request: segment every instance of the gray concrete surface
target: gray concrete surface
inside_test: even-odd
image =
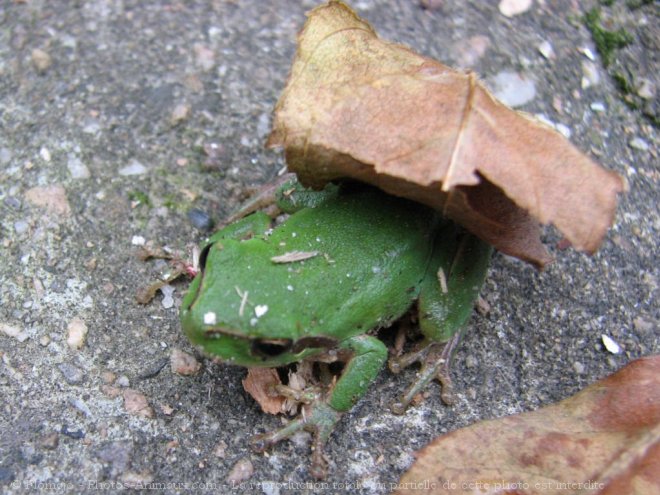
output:
[[[366,397],[343,419],[329,443],[330,473],[327,484],[309,488],[307,436],[278,446],[265,456],[249,451],[249,436],[281,425],[280,418],[265,415],[240,386],[244,370],[204,361],[201,373],[182,377],[169,370],[172,349],[194,352],[180,332],[176,309],[187,283],[175,283],[174,307],[164,308],[161,294],[147,307],[135,303],[134,290],[154,279],[162,265],[137,260],[134,236],[182,250],[203,238],[186,217],[187,208],[197,207],[221,220],[253,187],[271,179],[284,164],[280,152],[264,150],[271,110],[285,81],[305,12],[316,2],[235,0],[195,1],[2,1],[0,8],[0,491],[12,493],[90,493],[101,489],[119,492],[119,483],[151,482],[165,494],[212,490],[218,493],[385,493],[412,461],[412,453],[440,434],[481,420],[533,409],[568,396],[637,357],[658,352],[658,189],[657,130],[643,113],[657,104],[657,3],[631,9],[624,1],[603,9],[614,27],[626,27],[634,37],[609,70],[582,48],[596,49],[579,16],[595,2],[536,1],[528,12],[510,19],[499,14],[496,1],[440,1],[437,9],[424,9],[415,1],[360,0],[352,3],[384,36],[453,65],[470,66],[488,81],[503,71],[520,71],[534,84],[534,96],[520,108],[562,125],[577,146],[628,179],[631,192],[622,198],[616,222],[599,253],[593,257],[554,248],[560,236],[549,228],[544,237],[558,259],[544,274],[502,254],[495,257],[483,295],[491,307],[487,316],[475,313],[452,370],[459,398],[452,408],[441,405],[436,384],[424,402],[398,418],[386,407],[412,378],[414,370],[396,377],[384,370]],[[611,76],[618,70],[636,75],[643,105],[626,105]],[[82,321],[88,332],[79,350],[70,349],[66,337]],[[621,346],[619,355],[606,351],[600,334],[607,334]],[[547,59],[537,48],[546,40],[555,54]]]

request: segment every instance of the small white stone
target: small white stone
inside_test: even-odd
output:
[[[267,313],[268,309],[269,309],[267,305],[257,305],[254,309],[255,314],[257,318],[259,318]]]
[[[581,47],[577,50],[581,53],[591,61],[595,61],[596,57],[592,50],[588,47]]]
[[[118,171],[119,175],[126,176],[140,175],[147,172],[147,168],[137,160],[133,159],[128,165],[122,168]]]
[[[559,123],[558,122],[555,126],[556,130],[561,134],[567,139],[571,137],[572,132],[569,127],[563,124]]]
[[[70,348],[75,350],[81,348],[84,344],[88,329],[85,323],[81,318],[75,317],[70,322],[67,328],[67,344]]]
[[[619,354],[621,351],[619,344],[610,337],[608,335],[602,334],[601,336],[604,347],[605,346],[606,350],[613,354]]]
[[[48,148],[44,147],[42,147],[39,153],[42,159],[46,162],[50,162],[51,160],[51,154]]]
[[[136,235],[132,237],[131,244],[137,246],[142,246],[146,244],[146,242],[145,238],[141,236]]]
[[[69,155],[68,158],[67,167],[73,179],[85,179],[91,176],[90,172],[88,168],[77,156],[73,155]]]
[[[546,40],[545,40],[539,44],[537,48],[540,53],[544,58],[549,59],[554,58],[554,51],[552,46],[550,42]]]
[[[162,303],[163,308],[168,309],[172,308],[174,305],[174,300],[173,295],[175,288],[169,284],[161,287],[160,290],[163,295]]]
[[[601,102],[592,102],[590,105],[591,111],[592,109],[595,113],[596,112],[602,113],[606,111],[606,109],[605,105]]]
[[[6,335],[10,337],[16,338],[17,337],[21,334],[21,329],[15,326],[4,323],[0,323],[0,331]]]
[[[600,82],[600,74],[597,66],[593,62],[587,61],[583,61],[582,66],[583,78],[582,76],[581,85],[582,89],[586,89],[590,87],[598,85]]]
[[[639,137],[635,137],[629,142],[629,146],[632,148],[642,151],[646,151],[650,148],[649,147],[648,143],[643,139]]]
[[[204,324],[208,325],[212,325],[216,324],[217,320],[217,317],[215,312],[208,312],[203,315]]]
[[[532,0],[501,0],[499,4],[499,10],[501,14],[507,17],[512,17],[521,14],[525,12],[530,8],[532,4]]]
[[[494,96],[506,105],[513,107],[521,106],[533,100],[536,95],[536,90],[534,81],[530,78],[518,73],[507,70],[501,72],[488,80],[493,91]]]

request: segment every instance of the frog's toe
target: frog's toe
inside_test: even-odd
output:
[[[302,429],[312,432],[313,436],[310,473],[317,479],[324,479],[327,475],[327,463],[323,450],[326,443],[335,426],[341,417],[341,413],[324,403],[317,403],[304,413],[281,429],[252,437],[250,441],[252,449],[258,452],[263,452],[273,445],[289,437]]]
[[[415,362],[420,362],[422,365],[417,377],[402,396],[390,406],[392,413],[400,415],[404,413],[417,394],[424,390],[433,379],[437,379],[442,386],[441,397],[445,404],[450,405],[454,402],[454,397],[449,368],[452,351],[454,350],[460,336],[458,334],[445,344],[433,342],[422,348],[390,361],[389,367],[392,371],[401,369]]]

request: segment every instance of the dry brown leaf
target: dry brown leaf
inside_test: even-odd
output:
[[[248,368],[248,374],[242,382],[245,391],[249,393],[259,404],[264,412],[270,414],[279,414],[283,412],[283,406],[286,398],[272,393],[273,386],[278,385],[282,383],[275,368]]]
[[[496,101],[471,73],[458,72],[402,46],[380,40],[372,28],[342,2],[332,1],[311,11],[298,40],[298,49],[286,88],[276,107],[270,145],[284,146],[288,166],[305,185],[318,188],[331,180],[348,177],[371,183],[390,193],[421,202],[438,209],[502,251],[541,266],[551,259],[539,239],[538,222],[555,224],[577,249],[595,252],[613,219],[616,206],[616,194],[624,188],[620,177],[599,167],[551,128]]]
[[[497,494],[552,494],[585,493],[604,495],[660,493],[660,355],[634,361],[618,372],[594,384],[571,398],[536,411],[480,423],[442,436],[418,453],[417,461],[402,478],[400,486],[409,488],[425,482],[432,494],[480,493]],[[406,493],[414,491],[402,488],[396,493]]]

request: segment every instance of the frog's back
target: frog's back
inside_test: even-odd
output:
[[[242,241],[223,241],[222,246],[214,247],[207,258],[206,276],[203,281],[205,293],[214,301],[198,302],[215,308],[219,325],[239,331],[252,338],[278,338],[297,339],[304,336],[325,336],[339,340],[389,323],[406,311],[417,296],[418,287],[426,269],[431,252],[435,216],[431,210],[406,200],[392,197],[374,189],[343,192],[316,207],[304,209],[292,215],[269,234]]]

